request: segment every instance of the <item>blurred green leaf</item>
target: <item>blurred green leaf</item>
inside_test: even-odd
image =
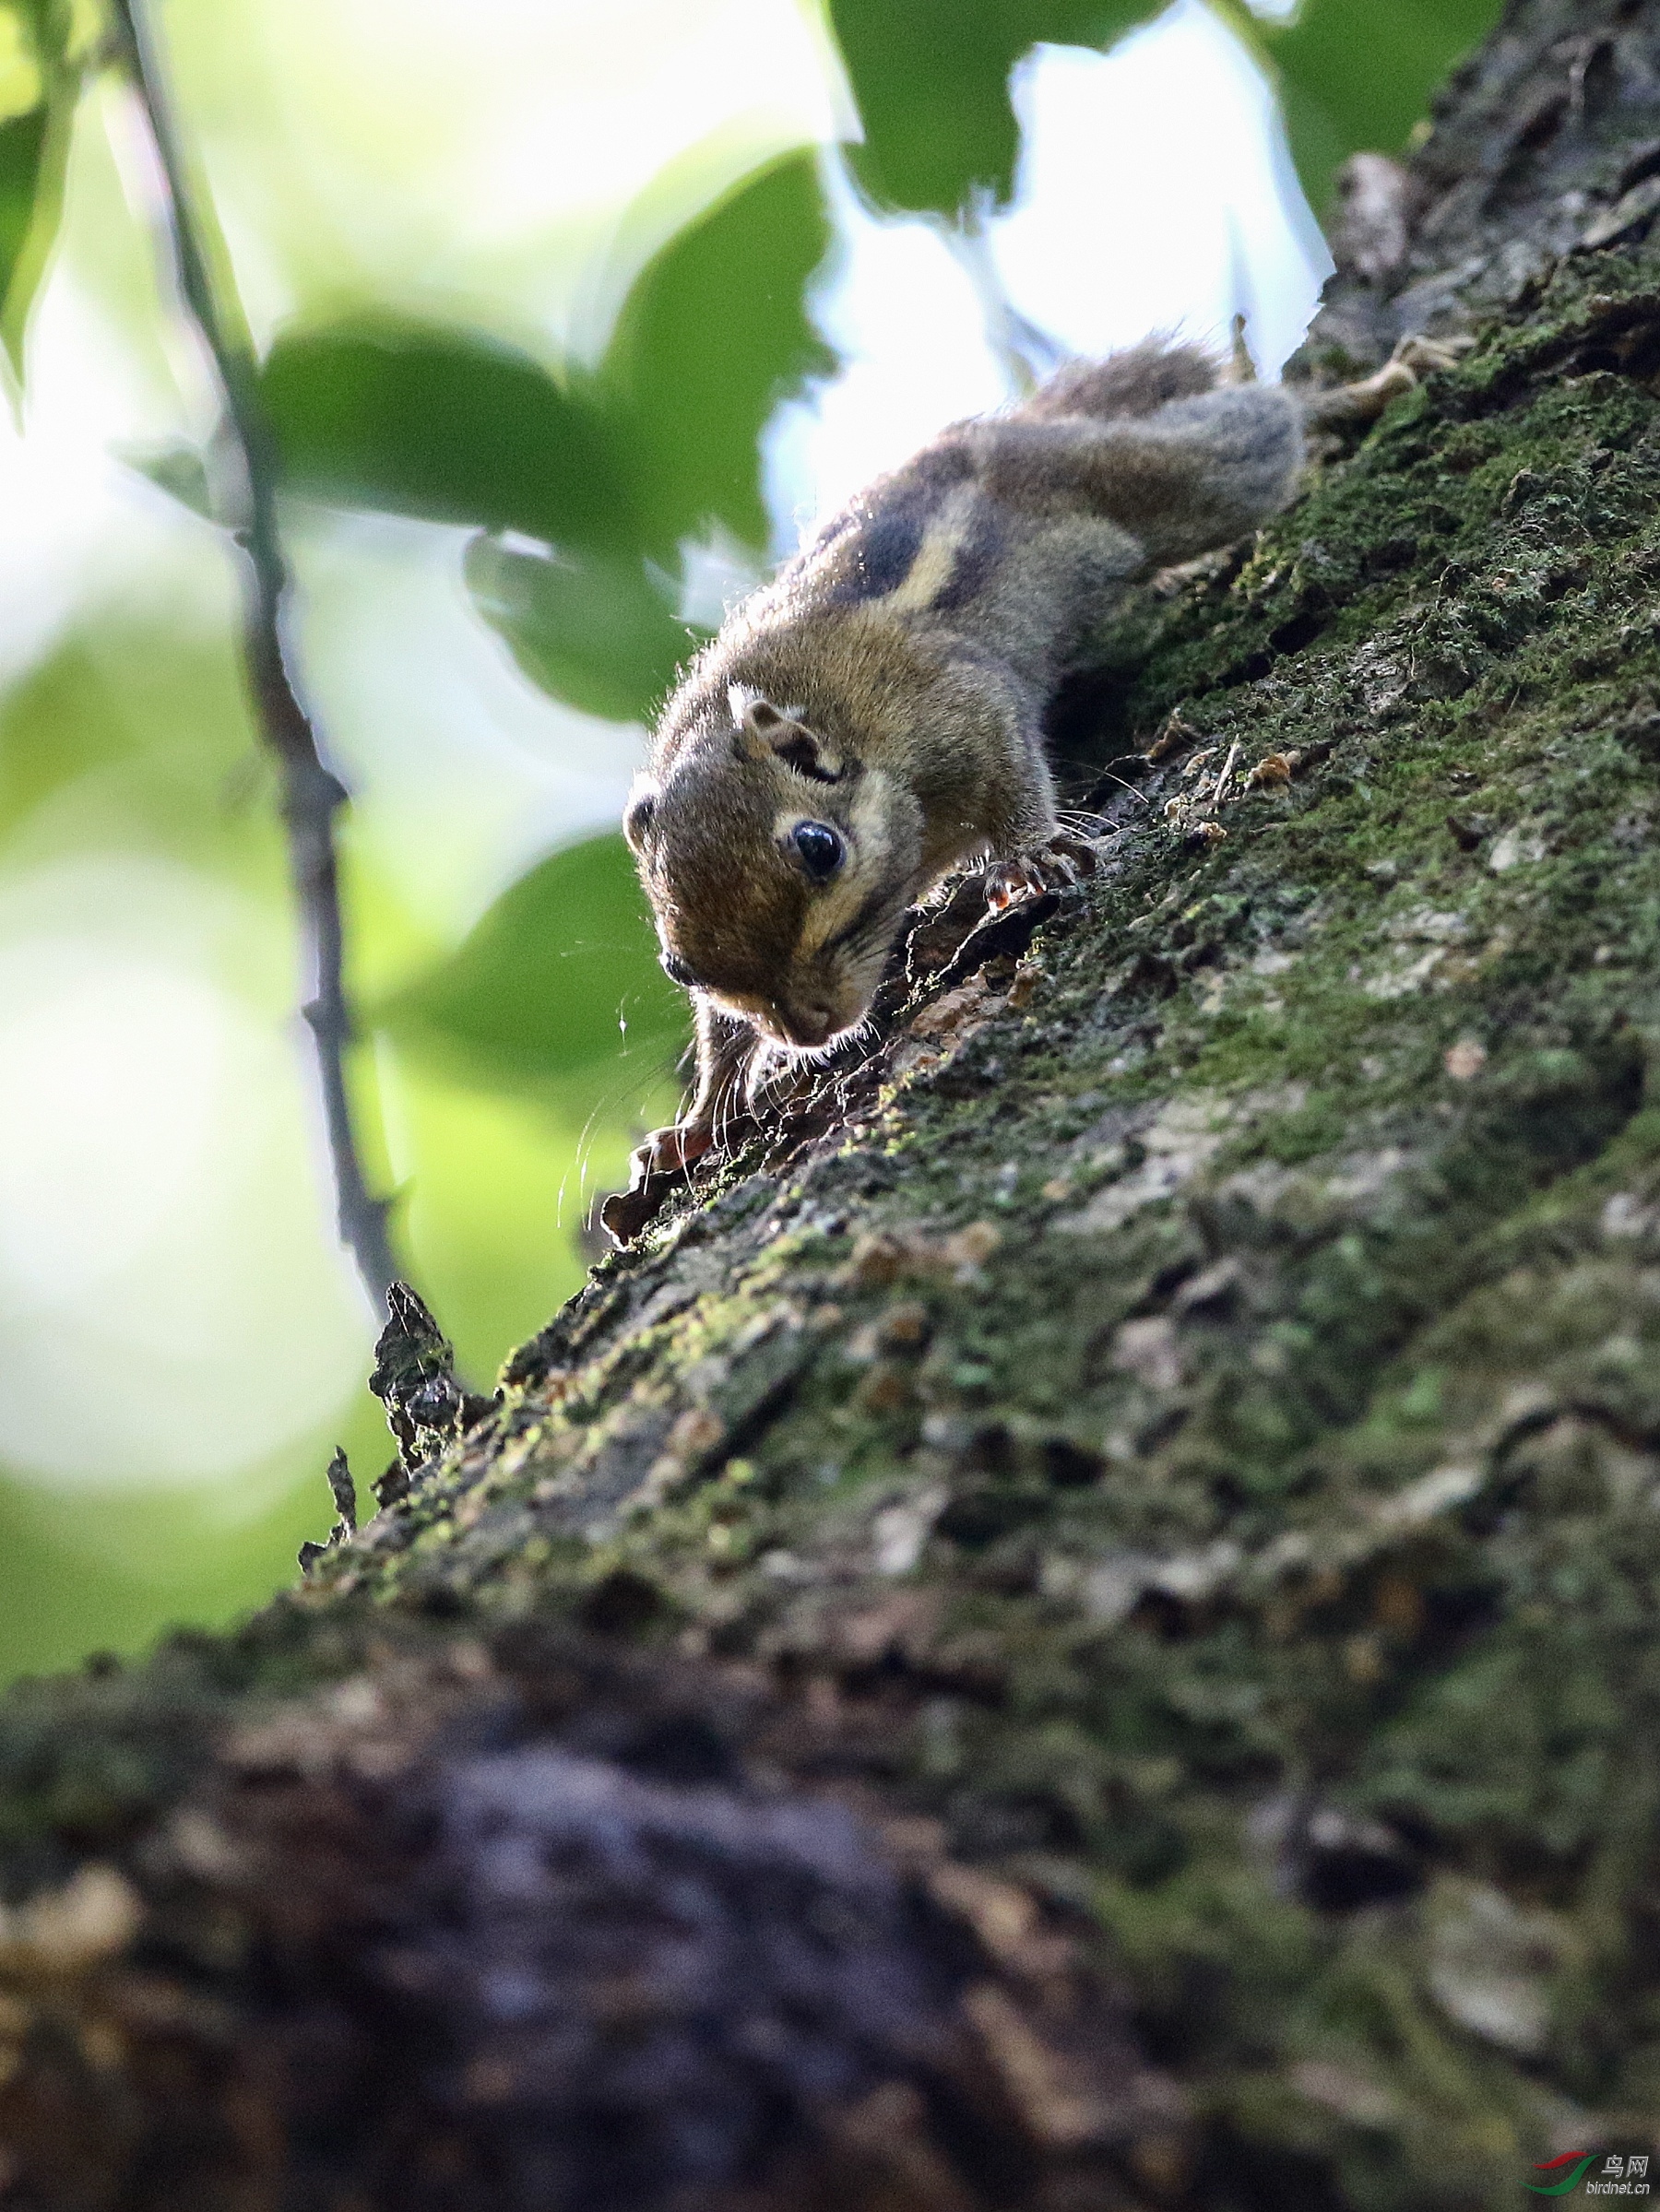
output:
[[[740,187],[671,239],[632,288],[599,378],[562,384],[526,357],[468,332],[385,320],[330,326],[280,338],[265,367],[261,386],[290,486],[332,500],[519,533],[571,551],[673,561],[680,540],[717,520],[751,545],[768,536],[759,481],[758,436],[779,394],[812,372],[828,373],[835,359],[806,321],[803,289],[829,245],[828,225],[810,157],[786,160]]]
[[[1322,214],[1330,199],[1334,169],[1347,155],[1363,149],[1400,153],[1454,63],[1488,33],[1501,13],[1501,0],[1308,0],[1288,26],[1256,25],[1256,36],[1278,74],[1293,157],[1310,204]]]
[[[289,486],[333,501],[479,526],[492,534],[471,549],[468,574],[480,606],[535,682],[580,709],[625,720],[648,713],[695,642],[650,576],[648,560],[673,568],[681,541],[717,524],[753,546],[768,536],[760,482],[760,433],[780,393],[835,361],[806,319],[803,290],[830,238],[812,158],[799,155],[753,177],[670,241],[632,288],[599,377],[563,386],[528,359],[468,333],[389,321],[331,326],[279,339],[264,370],[261,385]],[[535,541],[529,548],[502,543],[507,532]]]
[[[26,316],[28,301],[19,297],[18,313],[13,310],[14,286],[34,219],[37,184],[41,181],[48,123],[47,106],[42,99],[30,112],[12,117],[0,125],[0,319],[4,320],[6,345],[16,366],[18,350],[11,335],[14,325]]]
[[[65,49],[77,30],[66,7],[52,7],[48,0],[10,0],[0,7],[0,339],[18,382],[21,383],[24,333],[59,227],[79,75]]]
[[[467,574],[480,609],[506,640],[524,671],[545,690],[584,710],[625,720],[648,716],[699,639],[676,619],[645,557],[673,564],[680,542],[718,524],[750,545],[764,544],[769,530],[760,484],[760,434],[779,396],[812,373],[831,372],[835,358],[806,319],[805,285],[829,248],[829,228],[812,158],[798,155],[753,177],[673,238],[641,275],[626,302],[592,396],[610,450],[629,471],[640,536],[633,553],[584,548],[567,529],[547,533],[555,542],[542,553],[484,538],[470,550]]]
[[[144,626],[117,607],[81,625],[0,700],[0,866],[25,848],[34,859],[104,842],[113,847],[150,851],[234,882],[243,891],[287,906],[282,843],[266,765],[254,747],[243,673],[225,639]]]
[[[633,432],[632,455],[640,504],[658,556],[667,560],[681,538],[717,518],[751,546],[765,546],[769,533],[759,478],[759,436],[778,397],[809,375],[831,373],[836,360],[806,319],[805,285],[829,250],[829,227],[812,156],[788,159],[746,183],[676,235],[643,272],[629,296],[603,366],[603,385]]]
[[[640,540],[623,435],[587,389],[562,386],[528,358],[470,333],[385,319],[327,327],[279,339],[262,373],[262,392],[289,486],[326,499],[433,519],[521,531],[536,538],[607,552],[632,551]]]
[[[657,966],[655,937],[631,856],[621,835],[607,835],[561,850],[516,883],[485,915],[449,963],[381,1008],[374,1019],[401,1041],[464,1058],[468,1068],[515,1078],[563,1075],[617,1057],[620,1032],[630,1049],[659,1062],[675,1049],[688,1028],[687,1000]]]
[[[6,0],[0,6],[0,124],[35,112],[42,105],[46,91],[46,72],[43,57],[49,49],[44,36],[43,9],[39,0]]]
[[[507,1350],[544,1325],[550,1314],[579,1288],[587,1267],[575,1236],[593,1198],[627,1181],[629,1153],[641,1128],[669,1118],[674,1096],[663,1060],[653,1061],[643,1084],[617,1053],[563,1082],[489,1084],[471,1063],[404,1047],[382,1035],[375,1058],[396,1104],[399,1244],[454,1343],[462,1372],[487,1388]]]
[[[110,10],[106,0],[55,0],[66,58],[77,66],[87,63],[108,36],[111,27]]]
[[[646,718],[667,690],[678,668],[699,641],[674,614],[639,559],[515,546],[485,536],[468,547],[466,577],[479,609],[507,643],[522,670],[544,690],[586,712],[617,720]]]
[[[172,440],[158,444],[119,445],[113,448],[115,457],[198,517],[210,521],[216,519],[215,504],[206,458],[200,448],[184,440]]]
[[[1008,77],[1014,62],[1038,41],[1101,48],[1160,11],[1164,0],[830,0],[830,13],[864,125],[864,144],[851,150],[856,172],[873,197],[894,206],[954,215],[978,189],[990,189],[1000,201],[1010,197],[1018,133],[1008,96]]]
[[[0,1608],[0,1683],[22,1674],[70,1667],[90,1650],[141,1654],[161,1630],[176,1623],[227,1626],[292,1579],[299,1543],[325,1536],[330,1520],[327,1493],[317,1473],[338,1432],[362,1464],[376,1473],[386,1456],[384,1424],[374,1402],[362,1413],[342,1409],[332,1431],[290,1453],[296,1477],[250,1520],[228,1524],[210,1496],[150,1486],[58,1491],[16,1479],[0,1467],[0,1553],[6,1563],[6,1604]]]

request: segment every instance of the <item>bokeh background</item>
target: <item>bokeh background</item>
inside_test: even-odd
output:
[[[350,1074],[372,1169],[397,1196],[397,1249],[479,1386],[582,1280],[597,1198],[622,1179],[630,1145],[671,1106],[685,1009],[658,973],[616,824],[651,710],[678,662],[824,508],[952,418],[1002,403],[1054,359],[1170,329],[1224,342],[1236,312],[1263,374],[1296,348],[1329,264],[1316,219],[1348,151],[1405,146],[1434,85],[1497,13],[1496,0],[149,0],[152,25],[229,313],[246,317],[280,444],[292,664],[353,803],[342,822],[350,983],[362,1021]],[[322,1467],[338,1441],[364,1485],[389,1456],[380,1408],[364,1389],[375,1321],[335,1237],[272,773],[260,754],[237,656],[238,553],[210,516],[223,448],[209,368],[172,292],[154,154],[129,85],[103,56],[100,0],[0,0],[0,236],[8,403],[0,406],[0,1676],[141,1644],[164,1623],[222,1620],[292,1577],[295,1548],[331,1520]]]

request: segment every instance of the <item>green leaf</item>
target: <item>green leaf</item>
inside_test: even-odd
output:
[[[638,537],[632,550],[587,547],[558,527],[542,552],[485,538],[470,548],[467,574],[480,611],[506,640],[523,671],[548,692],[587,711],[624,719],[648,716],[701,637],[673,616],[667,580],[650,563],[674,568],[681,541],[719,525],[751,546],[765,543],[768,528],[760,479],[760,435],[779,396],[812,373],[832,371],[835,358],[808,323],[803,292],[829,246],[829,227],[812,159],[800,155],[754,176],[675,236],[640,276],[626,302],[590,399],[611,450],[630,477]]]
[[[18,349],[11,334],[22,318],[12,311],[13,288],[35,218],[37,186],[42,178],[42,164],[47,137],[48,112],[43,100],[33,111],[0,124],[0,317],[6,325],[6,342],[16,367]],[[21,302],[26,316],[28,302]]]
[[[71,26],[66,16],[60,25],[43,0],[19,5],[0,5],[0,340],[18,384],[21,384],[24,338],[29,315],[47,268],[62,217],[64,191],[80,74],[65,58],[53,27],[66,36]]]
[[[401,1042],[434,1048],[474,1071],[518,1079],[565,1075],[616,1059],[620,1026],[631,1050],[648,1062],[665,1062],[687,1034],[687,1000],[657,966],[655,935],[631,857],[620,834],[585,841],[560,852],[525,876],[491,908],[448,964],[383,1007],[375,1020]]]
[[[209,521],[216,519],[215,503],[206,458],[200,448],[182,439],[114,447],[115,457],[197,516]]]
[[[1018,131],[1007,93],[1013,65],[1038,41],[1101,47],[1159,12],[1164,0],[829,0],[830,12],[865,130],[864,145],[852,150],[856,171],[873,196],[891,205],[953,215],[978,191],[989,190],[1001,201],[1011,195]]]
[[[478,609],[506,641],[522,670],[541,688],[586,712],[621,721],[647,717],[699,640],[675,616],[639,560],[546,549],[538,552],[481,537],[468,548],[465,574]]]
[[[37,25],[37,11],[33,8],[24,9],[13,0],[0,7],[0,124],[34,113],[43,106],[46,91],[46,78]]]
[[[279,339],[265,365],[260,386],[288,486],[330,500],[433,519],[520,531],[539,539],[613,553],[634,550],[640,536],[623,435],[587,387],[562,385],[527,357],[470,333],[380,319],[327,327]]]
[[[680,232],[651,262],[632,289],[599,378],[558,382],[527,356],[468,332],[387,319],[331,325],[279,339],[260,383],[289,485],[331,500],[520,533],[563,548],[672,561],[680,539],[717,520],[749,544],[765,543],[767,530],[759,481],[758,437],[779,393],[835,361],[807,322],[801,295],[830,239],[812,160],[795,156],[749,181]]]
[[[1310,0],[1289,26],[1256,25],[1256,36],[1278,73],[1293,155],[1305,192],[1318,213],[1330,200],[1335,166],[1356,150],[1402,151],[1453,65],[1487,35],[1501,13],[1501,0]]]
[[[666,561],[679,540],[716,518],[751,546],[764,546],[769,534],[759,478],[759,436],[778,397],[809,375],[831,373],[836,359],[807,321],[803,296],[808,280],[829,251],[829,227],[812,157],[796,155],[754,177],[677,234],[643,272],[628,298],[601,373],[605,396],[632,431],[631,455],[641,510],[656,551]]]

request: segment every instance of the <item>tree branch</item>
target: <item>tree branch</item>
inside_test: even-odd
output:
[[[343,935],[333,818],[349,795],[321,759],[315,730],[289,674],[281,639],[289,581],[277,515],[278,453],[258,390],[256,365],[246,339],[230,331],[216,295],[201,238],[195,222],[176,136],[150,38],[136,0],[114,0],[115,20],[166,183],[169,238],[183,302],[210,356],[224,396],[226,421],[245,483],[245,516],[232,533],[245,554],[243,648],[262,738],[279,763],[290,865],[306,946],[313,991],[302,1010],[314,1038],[337,1192],[339,1231],[376,1306],[383,1313],[397,1273],[386,1228],[388,1204],[368,1188],[355,1132],[344,1064],[353,1030],[343,978]]]

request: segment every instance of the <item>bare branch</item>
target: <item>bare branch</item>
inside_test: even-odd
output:
[[[256,363],[245,337],[231,334],[218,299],[191,202],[169,105],[138,0],[114,0],[115,19],[166,183],[171,245],[183,302],[212,360],[223,394],[228,431],[244,479],[245,515],[233,534],[245,555],[243,648],[260,729],[281,769],[290,864],[305,943],[313,990],[303,1011],[314,1037],[337,1191],[339,1231],[375,1304],[384,1313],[396,1272],[387,1232],[387,1202],[368,1189],[354,1130],[344,1058],[353,1032],[343,980],[343,938],[333,818],[349,796],[322,759],[314,726],[288,672],[282,637],[289,581],[277,515],[278,455],[258,389]]]

